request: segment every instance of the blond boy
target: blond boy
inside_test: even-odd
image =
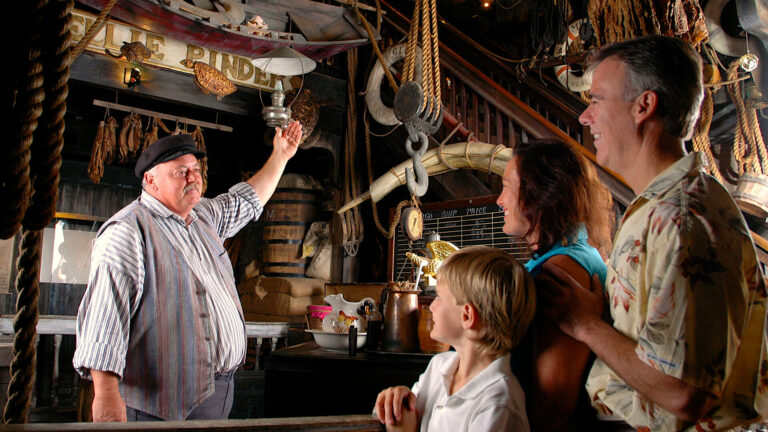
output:
[[[528,431],[529,427],[525,409],[525,397],[518,381],[511,372],[508,352],[520,342],[535,314],[535,291],[533,282],[523,267],[510,255],[500,250],[484,246],[474,246],[455,252],[444,262],[438,273],[437,296],[430,306],[433,315],[434,327],[430,335],[433,339],[450,344],[456,350],[436,355],[411,390],[402,385],[381,391],[376,401],[375,410],[379,420],[387,426],[387,430],[420,431],[462,430],[467,431]]]

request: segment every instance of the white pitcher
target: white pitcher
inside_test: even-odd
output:
[[[376,303],[372,298],[367,297],[357,302],[352,302],[345,300],[342,294],[335,294],[333,295],[329,295],[324,298],[324,301],[332,307],[332,312],[329,316],[337,317],[340,312],[344,312],[345,315],[355,317],[358,324],[358,328],[362,331],[366,328],[365,317],[358,312],[363,306],[367,302],[374,306]],[[332,329],[326,329],[326,320],[323,321],[323,331],[329,331]]]

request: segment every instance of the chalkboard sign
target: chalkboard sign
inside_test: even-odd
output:
[[[404,254],[410,250],[425,257],[425,245],[427,236],[434,231],[439,235],[441,240],[448,241],[460,248],[475,245],[486,245],[508,251],[523,262],[531,258],[526,242],[520,238],[507,235],[503,232],[503,213],[496,203],[497,195],[422,205],[424,221],[424,238],[410,243],[399,224],[394,237],[390,242],[389,251],[389,278],[396,281],[410,280],[413,267]]]

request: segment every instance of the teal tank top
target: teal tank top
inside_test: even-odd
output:
[[[583,267],[588,273],[590,277],[596,273],[604,286],[607,272],[607,268],[605,263],[596,248],[593,247],[587,243],[587,234],[586,229],[582,226],[577,232],[575,241],[571,241],[568,245],[558,244],[543,254],[534,254],[532,259],[525,264],[525,267],[533,277],[541,272],[542,265],[551,257],[557,255],[565,255],[571,258]]]

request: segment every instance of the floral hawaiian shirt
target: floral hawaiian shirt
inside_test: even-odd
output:
[[[720,399],[718,404],[696,424],[686,423],[633,390],[598,358],[590,371],[586,386],[594,407],[603,414],[618,416],[640,431],[702,431],[719,430],[753,421],[768,414],[768,366],[764,336],[766,292],[750,233],[740,212],[724,187],[705,172],[700,154],[694,153],[681,159],[657,176],[645,190],[631,203],[622,220],[608,265],[606,287],[614,329],[637,342],[635,350],[638,357],[649,366],[710,392]]]

